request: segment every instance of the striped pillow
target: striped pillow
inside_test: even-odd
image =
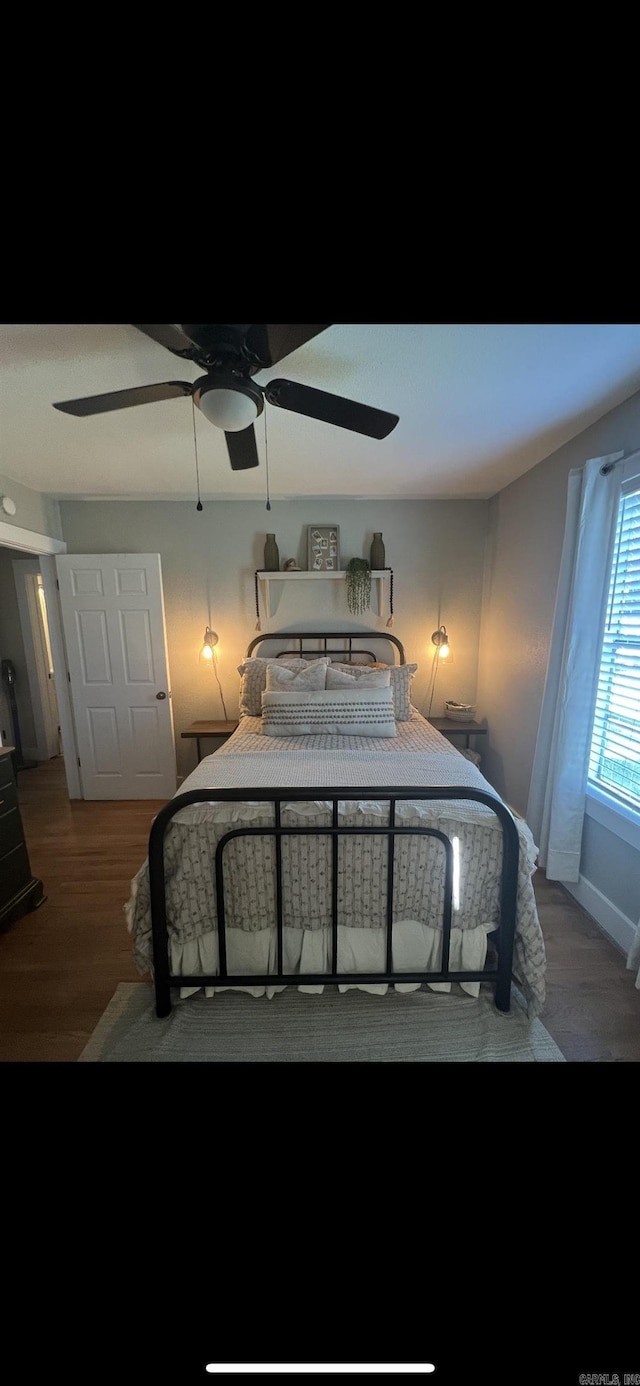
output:
[[[393,694],[394,709],[396,721],[410,720],[411,714],[411,702],[410,697],[412,680],[419,666],[415,663],[396,666],[389,666],[382,664],[359,665],[336,662],[330,666],[335,669],[347,672],[356,678],[362,677],[373,669],[379,669],[388,668],[390,673],[390,683]]]
[[[265,735],[276,736],[318,734],[359,735],[363,736],[390,737],[397,735],[391,688],[373,689],[364,688],[314,692],[265,692],[262,696],[262,729]]]
[[[261,703],[261,694],[265,691],[267,668],[270,664],[296,670],[307,667],[311,662],[317,663],[321,661],[311,661],[291,655],[276,659],[257,657],[248,657],[237,668],[241,678],[241,685],[239,703],[239,717],[247,716],[260,717],[262,712]],[[325,665],[329,663],[329,659],[325,657],[322,661]]]

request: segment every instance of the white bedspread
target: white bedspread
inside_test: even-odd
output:
[[[262,734],[260,719],[243,718],[238,730],[221,750],[203,760],[178,790],[237,788],[238,802],[193,804],[175,816],[165,835],[165,870],[171,963],[175,973],[217,971],[216,905],[212,866],[215,844],[230,827],[274,823],[273,806],[251,800],[250,789],[345,786],[359,790],[357,800],[340,802],[339,821],[343,826],[375,826],[388,822],[388,803],[365,792],[373,787],[461,786],[496,793],[476,768],[414,710],[410,722],[399,723],[397,739],[320,735],[273,739]],[[409,800],[396,806],[397,824],[439,828],[457,841],[457,872],[452,933],[451,967],[483,967],[487,934],[498,926],[502,828],[491,809],[474,801],[456,800]],[[237,972],[274,970],[275,894],[274,839],[258,836],[234,840],[225,850],[226,934],[236,957],[228,962]],[[329,970],[331,841],[323,836],[282,839],[283,913],[286,970]],[[437,970],[441,931],[445,853],[435,839],[397,836],[394,866],[394,964],[397,968],[428,967]],[[341,954],[342,970],[384,968],[387,861],[387,839],[375,836],[341,838],[338,857]],[[527,998],[530,1016],[538,1013],[544,1001],[545,954],[531,878],[537,851],[527,824],[517,819],[520,847],[514,969]],[[144,865],[135,879],[126,910],[138,968],[147,972],[151,964],[148,867]],[[328,802],[310,795],[309,801],[282,805],[282,826],[320,826],[332,821]],[[477,995],[477,983],[465,987]]]

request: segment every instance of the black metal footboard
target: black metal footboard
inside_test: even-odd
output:
[[[510,810],[499,800],[485,792],[460,786],[407,788],[317,787],[300,789],[219,789],[192,790],[172,799],[155,818],[149,840],[149,864],[156,1016],[165,1017],[171,1012],[171,988],[187,986],[308,985],[358,983],[488,982],[494,986],[496,1008],[509,1011],[516,912],[519,845],[518,831]],[[214,862],[219,953],[219,970],[216,974],[174,975],[170,972],[163,847],[165,832],[173,816],[192,804],[219,802],[266,802],[274,805],[274,823],[231,829],[217,843]],[[453,847],[450,839],[442,831],[424,826],[401,826],[396,823],[396,802],[422,800],[472,800],[491,808],[501,823],[503,843],[496,964],[479,971],[452,971],[449,967],[453,884]],[[226,925],[223,874],[223,855],[226,845],[237,837],[271,836],[275,839],[277,971],[266,974],[231,975],[227,968]],[[331,972],[283,972],[282,837],[323,835],[333,839],[331,885]],[[395,838],[399,836],[432,837],[439,841],[445,854],[442,926],[443,941],[440,971],[394,971],[392,966],[394,863]],[[351,836],[385,836],[388,840],[386,904],[386,968],[384,972],[338,972],[338,861],[337,838]],[[389,801],[389,822],[383,826],[339,826],[338,801],[358,802],[365,792],[368,801]],[[332,823],[317,827],[283,827],[280,821],[282,804],[308,801],[332,803]]]

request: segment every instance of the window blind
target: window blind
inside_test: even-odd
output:
[[[589,782],[604,790],[640,814],[640,486],[637,477],[623,489],[619,507],[598,683],[588,775]]]

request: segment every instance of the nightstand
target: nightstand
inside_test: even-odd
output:
[[[431,717],[427,719],[431,725],[444,735],[448,737],[465,736],[465,746],[468,750],[470,736],[485,735],[488,728],[473,721],[464,722],[453,719],[437,717]]]
[[[181,733],[181,738],[196,739],[198,762],[202,759],[200,744],[202,738],[214,737],[219,739],[222,744],[232,735],[239,725],[238,720],[226,720],[212,721],[204,720],[192,723],[188,728]]]

